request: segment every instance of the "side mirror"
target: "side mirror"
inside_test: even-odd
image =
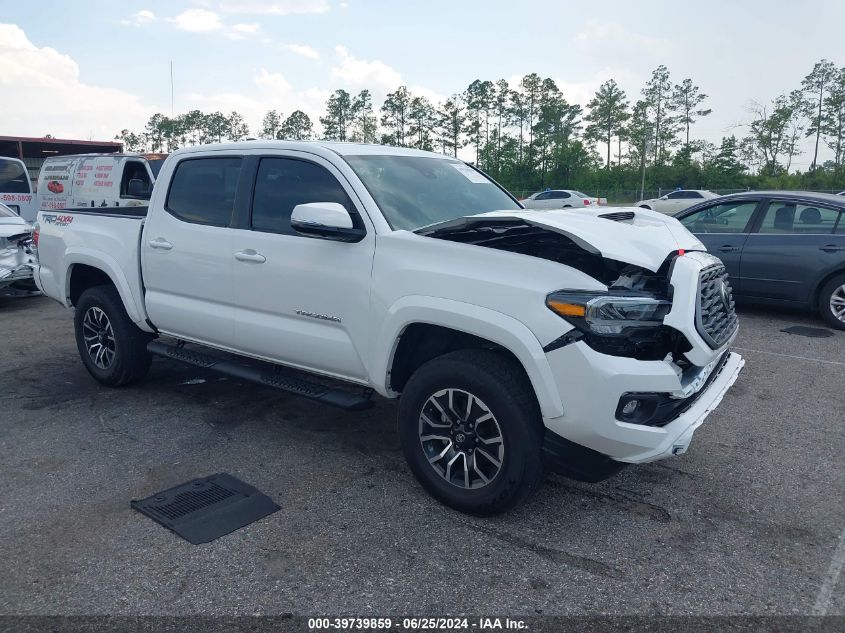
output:
[[[359,242],[365,235],[365,230],[354,228],[351,215],[341,204],[333,202],[315,202],[296,205],[293,209],[290,222],[293,229],[306,236],[346,242]]]
[[[138,198],[149,198],[149,193],[142,179],[130,179],[128,184],[127,195]]]

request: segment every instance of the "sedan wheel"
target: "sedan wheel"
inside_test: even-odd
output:
[[[836,329],[845,330],[845,275],[838,275],[827,282],[821,289],[819,293],[819,297],[818,308],[821,315],[828,325]]]
[[[830,297],[829,304],[832,314],[841,322],[845,323],[845,283],[834,290]]]

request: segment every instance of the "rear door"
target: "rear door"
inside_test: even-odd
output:
[[[164,209],[157,205],[148,216],[141,243],[143,274],[147,312],[154,325],[165,333],[225,348],[234,348],[233,264],[232,231],[229,227],[238,194],[243,161],[243,157],[222,155],[182,159],[175,167],[164,202]]]
[[[374,230],[367,217],[359,212],[354,191],[342,175],[325,159],[303,152],[280,152],[256,157],[254,192],[250,212],[244,227],[236,230],[230,254],[234,267],[235,325],[238,348],[249,354],[295,366],[355,380],[364,380],[367,376],[362,357],[366,350],[356,348],[368,342],[370,289],[375,242]],[[304,236],[291,229],[290,218],[294,206],[311,202],[337,202],[351,213],[355,227],[367,229],[367,235],[360,242],[348,243]]]
[[[682,215],[679,221],[706,246],[707,250],[722,260],[730,277],[733,289],[736,294],[744,294],[744,280],[741,274],[741,254],[747,240],[755,215],[760,203],[760,199],[743,198],[735,200],[712,204]]]
[[[812,202],[773,198],[769,202],[761,217],[755,224],[755,231],[749,236],[742,253],[741,272],[744,282],[744,294],[755,297],[805,303],[811,300],[816,283],[823,275],[841,265],[845,259],[845,232],[841,226],[841,211],[837,208]]]

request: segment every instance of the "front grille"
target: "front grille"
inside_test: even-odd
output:
[[[732,291],[724,265],[720,264],[714,264],[701,271],[699,281],[699,299],[696,314],[696,324],[698,332],[711,348],[716,349],[725,344],[737,330],[738,323]]]

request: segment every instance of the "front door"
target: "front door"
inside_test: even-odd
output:
[[[235,333],[239,349],[249,354],[295,366],[354,380],[366,380],[367,373],[362,359],[367,347],[371,275],[376,237],[368,218],[361,215],[352,201],[355,197],[350,185],[330,163],[310,154],[288,152],[261,157],[258,162],[248,227],[233,232],[235,316]],[[368,230],[364,239],[356,243],[346,243],[300,235],[290,227],[290,216],[295,205],[315,202],[334,202],[342,204],[351,214],[356,226]]]
[[[753,216],[760,200],[742,199],[708,206],[679,218],[680,222],[704,244],[708,251],[722,260],[729,275],[734,294],[745,294],[740,264],[742,251],[748,238]]]
[[[143,234],[141,246],[147,311],[152,322],[162,332],[226,348],[234,348],[234,314],[232,280],[233,260],[231,220],[243,159],[239,157],[184,158],[177,165],[162,209],[149,214]]]
[[[745,285],[745,294],[755,297],[800,302],[809,301],[816,282],[822,272],[832,269],[835,263],[841,260],[845,242],[845,236],[834,233],[840,213],[838,209],[786,199],[771,199],[757,229],[749,237],[742,252],[741,271]]]

